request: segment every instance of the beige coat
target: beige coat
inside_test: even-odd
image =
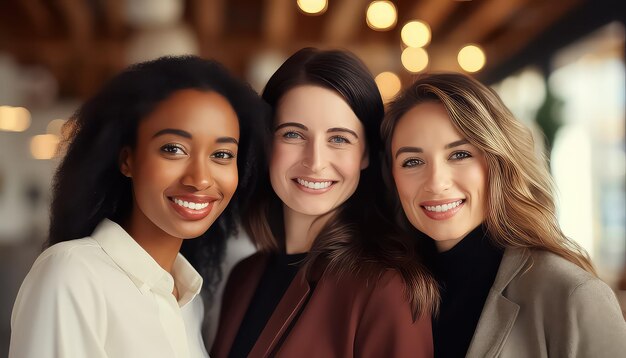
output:
[[[605,283],[572,263],[552,253],[531,250],[527,253],[517,249],[506,249],[499,270],[487,299],[467,354],[468,358],[501,357],[594,357],[626,357],[626,325],[614,293]]]

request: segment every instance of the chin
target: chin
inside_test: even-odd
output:
[[[326,214],[334,210],[334,208],[322,206],[313,206],[309,205],[307,206],[299,205],[295,205],[293,206],[289,206],[293,211],[304,215],[313,216],[321,216]]]

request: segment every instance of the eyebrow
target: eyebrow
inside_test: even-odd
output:
[[[179,136],[190,139],[192,139],[192,135],[188,132],[183,130],[177,129],[167,128],[157,132],[153,137],[154,138],[158,137],[159,136],[167,134],[171,134]],[[238,145],[238,140],[232,137],[220,137],[216,139],[216,143],[233,143],[237,145]]]
[[[288,122],[281,124],[276,127],[275,130],[276,131],[282,128],[292,126],[300,128],[304,130],[308,131],[308,128],[304,125],[299,123],[293,122]]]
[[[470,143],[467,141],[469,140],[463,139],[447,144],[445,147],[445,149],[448,149],[462,145]]]
[[[233,143],[237,145],[238,145],[238,140],[232,137],[219,137],[218,139],[217,137],[216,143]]]
[[[327,133],[336,132],[343,132],[348,133],[352,135],[356,138],[358,139],[359,138],[356,132],[352,130],[345,128],[338,127],[334,128],[331,128],[327,130]]]
[[[276,127],[275,130],[276,131],[282,128],[292,126],[300,128],[306,131],[310,130],[304,125],[300,123],[294,122],[287,122],[282,124],[281,124]],[[352,130],[345,128],[339,127],[335,127],[333,128],[329,128],[326,133],[337,132],[343,132],[348,133],[352,135],[358,139],[359,138],[356,132]]]
[[[153,138],[163,135],[167,134],[171,134],[176,135],[190,139],[192,138],[192,135],[188,132],[183,130],[167,128],[159,131],[155,134],[154,133]]]
[[[418,147],[402,147],[397,150],[395,157],[396,159],[400,154],[405,153],[422,153],[424,152],[422,148]],[[446,149],[448,149],[452,148],[469,143],[467,139],[462,139],[448,144],[443,147]]]

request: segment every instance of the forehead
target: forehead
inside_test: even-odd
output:
[[[139,131],[146,130],[154,130],[160,128],[187,128],[194,133],[213,133],[217,135],[232,134],[238,135],[239,125],[236,113],[226,98],[217,92],[186,89],[174,92],[155,107],[153,111],[142,120],[139,126]]]
[[[426,102],[415,106],[404,114],[398,121],[393,133],[392,142],[392,147],[408,145],[419,145],[420,146],[446,144],[464,138],[454,126],[444,105],[438,102]]]
[[[286,122],[297,122],[305,125],[311,130],[319,129],[324,130],[334,127],[344,127],[356,130],[362,130],[362,124],[343,97],[335,91],[318,86],[308,85],[301,85],[293,88],[284,94],[278,104],[275,121],[277,125]]]

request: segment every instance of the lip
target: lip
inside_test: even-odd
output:
[[[446,200],[437,200],[425,201],[418,204],[426,216],[434,220],[446,220],[452,218],[464,205],[467,199],[448,199]],[[459,201],[459,200],[462,202],[456,207],[451,209],[444,212],[435,212],[427,210],[424,206],[434,206],[447,204],[452,203]]]
[[[327,192],[331,190],[338,181],[330,179],[311,178],[309,177],[300,176],[290,179],[298,189],[304,192],[311,194],[322,194]],[[312,189],[304,186],[298,183],[297,179],[304,180],[308,182],[318,183],[325,182],[332,182],[327,188],[319,189]]]
[[[187,195],[177,195],[167,196],[168,201],[170,205],[179,216],[186,220],[190,221],[194,221],[201,220],[208,216],[212,210],[214,204],[219,198],[211,196],[203,195]],[[175,198],[181,200],[198,204],[208,204],[206,207],[199,210],[192,209],[190,208],[186,208],[175,203],[174,200]]]

